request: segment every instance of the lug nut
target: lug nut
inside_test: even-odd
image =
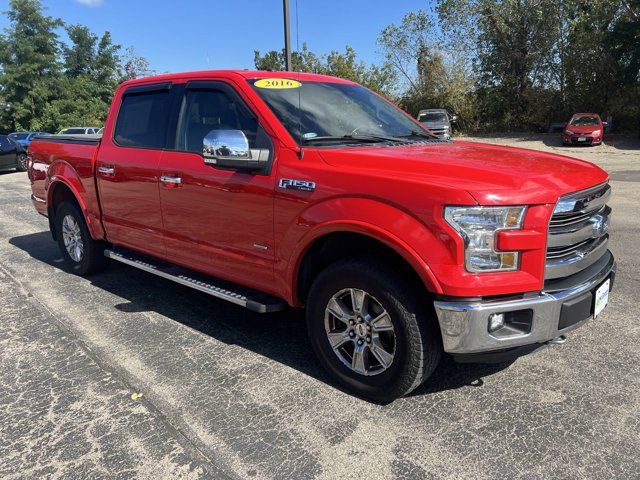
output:
[[[369,344],[371,342],[371,338],[372,337],[368,336],[367,335],[366,340]]]
[[[355,323],[354,320],[350,320],[349,322],[351,326],[352,324],[352,327]]]
[[[367,331],[371,331],[371,326],[369,325],[367,325]]]
[[[362,345],[363,343],[362,339],[359,339],[357,343],[359,344],[357,345]]]
[[[350,331],[349,334],[350,337],[354,337],[355,335],[356,334],[352,331]]]

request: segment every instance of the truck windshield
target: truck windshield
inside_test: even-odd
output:
[[[582,116],[580,117],[575,117],[571,120],[570,124],[572,125],[581,126],[594,126],[599,124],[599,120],[597,117],[593,116]]]
[[[442,112],[434,112],[430,113],[425,113],[421,114],[419,120],[420,122],[439,123],[447,123],[448,121],[446,114]]]
[[[430,136],[429,132],[425,130],[416,122],[409,118],[390,103],[367,89],[359,85],[328,82],[293,82],[299,86],[292,88],[265,88],[260,86],[260,80],[250,80],[249,82],[255,90],[268,105],[296,141],[312,143],[314,139],[335,143],[350,143],[359,137],[370,141],[376,137],[380,141],[394,137],[421,137]]]

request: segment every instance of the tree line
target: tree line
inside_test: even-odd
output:
[[[545,129],[550,123],[566,120],[574,112],[587,111],[613,117],[616,130],[637,130],[640,120],[640,0],[434,0],[432,9],[409,12],[396,24],[390,24],[379,33],[377,42],[381,60],[375,63],[362,62],[353,48],[321,54],[313,52],[305,45],[292,55],[293,70],[333,75],[354,80],[388,97],[412,114],[423,108],[445,108],[459,116],[459,127],[466,130],[508,131]],[[29,130],[57,131],[69,125],[102,125],[115,88],[123,80],[151,73],[148,62],[131,48],[125,49],[113,42],[109,31],[98,35],[83,25],[70,25],[46,14],[40,0],[10,0],[7,13],[9,25],[0,37],[0,131]],[[255,52],[254,64],[257,69],[284,69],[284,55],[282,51]]]
[[[85,26],[65,24],[59,19],[46,15],[40,0],[11,0],[6,14],[9,20],[9,26],[0,37],[0,132],[28,130],[56,132],[62,128],[70,126],[101,126],[106,116],[112,96],[118,84],[125,80],[150,73],[148,62],[131,48],[123,49],[120,45],[114,44],[108,31],[98,36]],[[67,41],[62,40],[60,34],[62,30],[66,33]]]
[[[344,53],[335,51],[324,55],[314,54],[305,47],[292,55],[295,70],[343,76],[359,82],[393,99],[413,115],[423,108],[445,108],[458,115],[462,129],[496,131],[546,130],[551,123],[567,120],[574,112],[596,112],[606,117],[613,117],[616,131],[635,130],[640,126],[640,0],[437,0],[432,9],[407,13],[398,24],[390,24],[379,33],[378,44],[383,60],[375,64],[366,64],[358,60],[355,50],[347,46]],[[255,67],[263,69],[283,69],[284,54],[274,51],[262,53],[255,51]]]

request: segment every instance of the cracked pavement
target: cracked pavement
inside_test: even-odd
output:
[[[542,350],[508,365],[458,365],[445,358],[431,381],[409,396],[385,406],[368,403],[338,389],[313,358],[300,311],[261,316],[124,265],[112,264],[107,271],[85,279],[63,272],[57,246],[51,239],[46,219],[37,214],[31,204],[28,180],[25,173],[0,173],[0,478],[368,478],[464,479],[501,478],[527,479],[546,478],[589,479],[640,478],[640,333],[639,218],[640,144],[588,148],[562,148],[549,141],[502,137],[480,140],[550,150],[594,161],[611,173],[614,192],[611,248],[618,259],[618,272],[609,305],[600,317],[571,334],[566,345]]]

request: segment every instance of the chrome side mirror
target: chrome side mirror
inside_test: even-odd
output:
[[[206,163],[217,164],[217,160],[234,159],[251,159],[248,141],[244,133],[239,130],[212,130],[203,138],[203,154]]]
[[[203,138],[203,151],[204,163],[221,168],[252,170],[259,170],[268,164],[269,156],[269,150],[263,149],[250,149],[248,140],[243,132],[239,130],[212,130]]]

